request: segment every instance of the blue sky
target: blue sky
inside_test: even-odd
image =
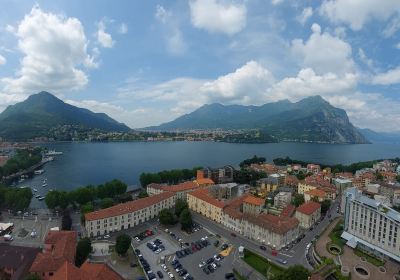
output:
[[[233,0],[145,1],[82,1],[0,1],[0,111],[34,93],[44,90],[51,92],[71,104],[106,113],[133,128],[159,124],[168,121],[208,103],[258,105],[283,99],[297,101],[308,96],[319,94],[335,106],[344,108],[355,125],[381,131],[400,131],[400,0],[325,0],[321,1],[257,0],[247,1]]]

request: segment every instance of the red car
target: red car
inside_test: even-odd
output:
[[[271,256],[277,256],[278,254],[279,253],[275,250],[272,250],[271,254],[273,255]]]

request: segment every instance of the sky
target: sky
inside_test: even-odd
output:
[[[320,95],[333,105],[346,110],[352,123],[358,127],[390,132],[400,130],[400,0],[324,0],[320,1],[266,0],[111,1],[97,0],[39,1],[0,0],[0,110],[25,99],[30,95],[42,91],[49,91],[68,103],[97,112],[104,112],[134,129],[163,123],[190,112],[205,104],[217,102],[225,104],[259,105],[284,99],[294,102],[309,96]]]

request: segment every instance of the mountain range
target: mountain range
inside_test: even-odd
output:
[[[158,126],[145,128],[146,130],[161,131],[220,130],[228,130],[258,129],[264,133],[268,134],[279,141],[319,142],[330,143],[367,143],[369,142],[363,135],[350,121],[345,110],[334,107],[320,96],[313,96],[301,100],[297,102],[293,103],[288,100],[284,100],[259,106],[225,105],[217,103],[204,105],[193,112],[182,116],[170,122],[165,123]]]
[[[126,132],[131,129],[124,124],[116,121],[103,113],[95,113],[87,109],[79,108],[64,102],[48,92],[43,91],[30,96],[24,101],[8,107],[0,114],[0,137],[12,140],[25,140],[40,137],[49,136],[49,131],[61,126],[76,126],[85,129],[96,129],[104,131],[113,131]]]

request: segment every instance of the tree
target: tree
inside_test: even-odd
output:
[[[378,179],[376,180],[382,181],[383,179],[383,175],[380,173],[378,173],[376,177]]]
[[[70,215],[70,212],[66,210],[66,211],[63,212],[62,219],[62,224],[61,226],[62,230],[71,230],[72,224],[72,219]]]
[[[304,180],[306,176],[305,175],[301,170],[297,175],[296,173],[296,177],[299,179],[297,180]]]
[[[397,175],[396,178],[397,182],[399,182],[400,184],[400,175]]]
[[[63,209],[67,208],[69,204],[69,200],[70,196],[64,191],[60,191],[55,190],[48,192],[48,193],[45,198],[45,202],[48,208],[50,209],[54,209],[59,208]]]
[[[272,280],[307,280],[310,275],[309,271],[307,269],[300,265],[293,265],[295,266],[291,266],[286,270],[273,276],[271,279]]]
[[[326,214],[329,209],[331,205],[331,201],[326,199],[321,203],[321,212],[322,214]]]
[[[125,234],[122,234],[118,236],[116,240],[116,244],[115,248],[117,253],[122,256],[125,255],[129,248],[131,243],[131,238],[129,235]]]
[[[32,273],[28,274],[24,279],[25,280],[41,280],[41,277],[36,274]]]
[[[32,195],[33,197],[32,192],[30,188],[22,188],[24,189],[17,188],[5,187],[2,192],[4,203],[4,207],[8,208],[14,211],[14,212],[19,211],[21,211],[29,207],[29,205],[31,201]]]
[[[188,208],[186,208],[181,212],[180,216],[180,220],[181,226],[183,230],[187,230],[191,228],[193,224],[191,213]]]
[[[144,198],[149,196],[146,190],[145,191],[144,189],[140,191],[137,197],[140,198]]]
[[[159,214],[159,220],[162,225],[172,225],[176,223],[176,220],[173,213],[172,213],[170,209],[162,209]]]
[[[310,275],[309,271],[304,267],[300,265],[293,265],[295,266],[290,266],[285,272],[286,279],[307,280]]]
[[[108,208],[114,205],[114,200],[111,198],[104,198],[102,199],[100,204],[102,209]]]
[[[175,214],[177,217],[181,217],[180,216],[183,210],[188,208],[188,204],[185,200],[181,199],[177,199],[175,205]]]
[[[94,210],[94,207],[92,203],[88,203],[86,204],[81,206],[81,213],[84,214],[91,212],[95,211]]]
[[[295,194],[293,199],[292,204],[297,207],[298,207],[304,203],[305,202],[304,195],[302,194]]]
[[[246,159],[239,164],[240,167],[242,168],[248,166],[250,166],[252,164],[262,164],[266,162],[266,158],[264,157],[257,157],[255,154],[252,158]]]
[[[86,237],[79,240],[77,245],[76,252],[75,265],[79,267],[84,263],[92,250],[91,242],[89,238],[87,237]]]

